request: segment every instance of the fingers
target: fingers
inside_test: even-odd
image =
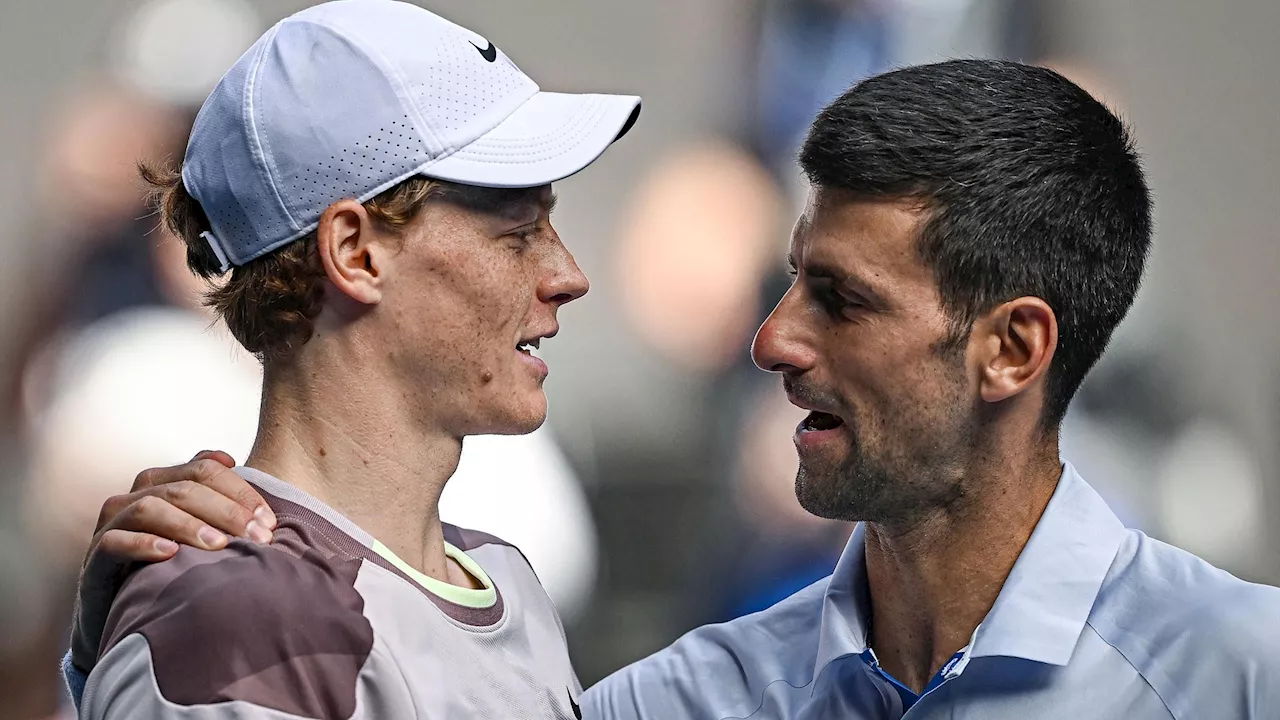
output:
[[[277,520],[265,501],[255,488],[231,469],[234,462],[228,454],[218,451],[206,451],[199,454],[190,462],[178,466],[148,469],[137,475],[131,495],[109,499],[99,520],[99,528],[105,527],[110,517],[122,511],[127,504],[146,491],[171,485],[185,486],[192,483],[205,486],[245,509],[246,513],[237,513],[229,507],[203,494],[197,494],[197,501],[183,509],[222,530],[262,542],[269,542],[271,530],[275,528]],[[164,492],[161,496],[174,502],[185,491],[181,486],[178,490]]]
[[[258,543],[268,543],[272,536],[261,518],[219,490],[191,481],[178,481],[143,491],[132,503],[113,520],[110,527],[151,534],[203,549],[214,550],[223,548],[228,540],[227,535],[246,537]]]
[[[228,454],[218,451],[204,451],[184,465],[144,470],[135,480],[132,493],[110,497],[103,505],[86,562],[100,551],[113,562],[147,561],[158,553],[164,558],[170,556],[168,545],[147,548],[145,544],[161,538],[207,550],[217,550],[226,546],[230,536],[245,537],[262,544],[270,542],[277,520],[265,501],[253,486],[233,471],[234,461]],[[100,548],[107,535],[115,529],[133,534],[114,537],[111,546]]]
[[[249,537],[259,542],[266,542],[270,540],[270,531],[276,527],[277,519],[264,499],[253,486],[238,474],[228,468],[206,465],[197,471],[199,477],[195,481],[237,504],[249,513],[244,525],[232,526],[218,524],[218,518],[204,515],[200,506],[185,508],[191,513],[222,529],[237,535]],[[211,463],[211,460],[195,461],[201,463]],[[256,528],[249,524],[254,523]]]
[[[230,469],[235,464],[230,455],[219,451],[204,451],[183,466],[149,469],[136,476],[131,493],[110,498],[103,505],[82,574],[71,642],[73,657],[79,667],[92,667],[111,603],[123,580],[125,568],[134,562],[160,562],[177,554],[180,543],[213,551],[226,546],[229,533],[267,542],[276,522],[261,495]]]
[[[212,459],[229,468],[233,468],[236,464],[234,459],[227,452],[216,450],[206,450],[199,453],[193,457],[193,461],[205,459]]]
[[[233,467],[235,463],[229,454],[222,451],[213,451],[207,450],[199,453],[190,461],[185,464],[158,468],[149,468],[136,475],[131,491],[135,492],[164,483],[190,479],[197,480],[204,475],[213,475]]]
[[[204,550],[216,550],[224,548],[229,540],[227,532],[240,535],[241,530],[219,531],[200,515],[212,515],[223,519],[214,523],[244,527],[248,521],[240,518],[248,514],[239,506],[208,488],[192,483],[166,485],[148,492],[158,493],[140,497],[113,521],[112,528],[154,535]],[[196,515],[191,512],[192,507],[198,508]]]
[[[170,540],[150,534],[120,529],[113,529],[104,533],[98,544],[99,551],[121,561],[145,562],[159,562],[170,558],[178,551],[178,544]]]
[[[130,503],[137,499],[134,493],[123,495],[118,495],[107,498],[102,507],[94,530],[95,536],[111,523],[113,519],[126,509]]]

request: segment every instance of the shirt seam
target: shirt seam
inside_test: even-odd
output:
[[[794,689],[801,690],[813,683],[816,677],[803,684],[798,686],[792,684],[787,678],[778,678],[767,683],[760,691],[760,700],[758,704],[751,712],[746,715],[740,716],[722,716],[717,720],[749,720],[755,716],[763,710],[769,688],[779,683],[784,683]]]
[[[1086,626],[1103,642],[1114,650],[1134,671],[1143,682],[1156,696],[1159,699],[1172,720],[1181,720],[1178,715],[1174,712],[1160,692],[1150,681],[1142,671],[1134,664],[1123,650],[1108,640],[1093,624],[1091,620],[1086,620]]]
[[[244,107],[242,111],[249,122],[251,142],[257,146],[251,150],[251,154],[261,163],[261,167],[273,196],[285,216],[288,226],[296,231],[298,227],[298,223],[280,193],[272,167],[273,160],[267,156],[271,154],[269,138],[260,132],[257,114],[258,110],[255,95],[258,89],[258,78],[265,63],[265,56],[270,50],[283,24],[279,24],[269,31],[270,38],[263,43],[251,68],[246,82]]]

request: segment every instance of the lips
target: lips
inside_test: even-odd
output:
[[[810,432],[819,432],[837,429],[844,425],[844,420],[834,414],[818,411],[811,411],[799,425],[798,431],[803,433]]]
[[[848,441],[844,420],[833,414],[821,411],[811,411],[797,427],[793,439],[796,446],[802,457],[809,453],[820,452],[824,453],[837,452],[837,448],[844,446]]]
[[[784,378],[784,388],[789,402],[799,408],[810,411],[797,428],[797,432],[821,432],[837,429],[845,424],[844,419],[839,415],[826,409],[836,405],[835,400],[827,394],[816,391],[789,378]]]
[[[558,327],[552,327],[545,331],[527,335],[517,341],[515,348],[518,354],[522,355],[522,360],[540,380],[545,379],[548,374],[548,368],[544,361],[534,354],[535,350],[540,349],[541,339],[553,337],[558,331]]]
[[[557,335],[559,330],[558,325],[551,327],[544,331],[530,333],[523,336],[518,339],[516,345],[516,350],[530,356],[532,350],[540,348],[541,339],[546,338],[551,338]]]
[[[848,442],[846,422],[843,417],[826,409],[837,407],[836,399],[827,394],[803,385],[791,378],[784,377],[784,389],[790,402],[794,405],[809,412],[796,428],[794,438],[797,448],[802,454],[816,452],[831,452]]]

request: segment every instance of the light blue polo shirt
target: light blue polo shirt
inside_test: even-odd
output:
[[[1058,487],[993,606],[967,647],[951,659],[919,698],[881,671],[867,644],[868,597],[862,527],[856,529],[832,576],[761,612],[731,622],[697,628],[666,649],[610,676],[583,694],[583,717],[598,720],[773,720],[874,719],[1023,720],[1034,718],[1141,720],[1280,719],[1280,589],[1244,582],[1188,553],[1125,528],[1093,489],[1066,463]]]

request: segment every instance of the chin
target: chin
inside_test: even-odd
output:
[[[867,476],[865,467],[860,468],[853,459],[846,459],[842,462],[802,462],[796,475],[795,492],[800,505],[809,513],[825,519],[852,522],[878,519],[883,513],[878,509],[886,502],[892,503],[891,494],[877,475]]]
[[[536,398],[530,397],[524,403],[515,404],[507,410],[502,421],[498,423],[499,429],[492,430],[489,434],[518,435],[531,433],[543,425],[547,417],[547,403],[545,395],[539,390]]]
[[[795,486],[795,493],[801,507],[811,514],[824,519],[845,520],[849,509],[844,507],[837,488],[838,481],[827,474],[807,469],[802,465],[797,474]]]
[[[532,433],[543,425],[547,415],[544,413],[536,417],[532,417],[518,421],[512,424],[507,431],[497,434],[520,435]]]

